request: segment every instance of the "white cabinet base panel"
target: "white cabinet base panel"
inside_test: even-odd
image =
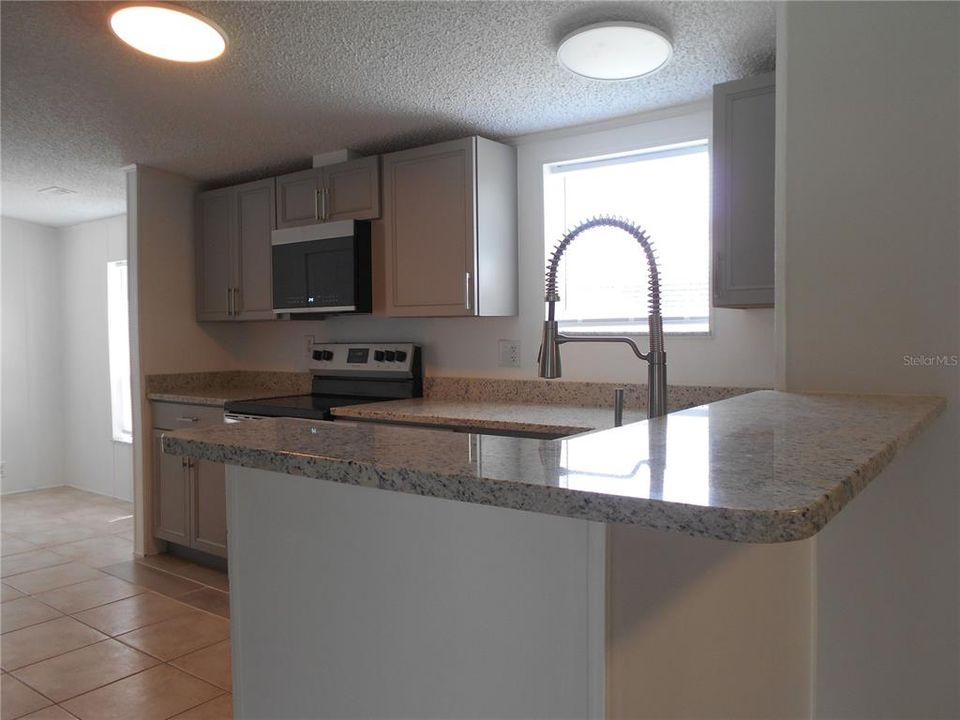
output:
[[[603,718],[604,526],[592,522],[454,502],[228,466],[234,694],[236,718]]]

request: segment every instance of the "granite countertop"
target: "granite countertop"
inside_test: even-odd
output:
[[[417,398],[355,405],[332,409],[332,414],[337,418],[456,428],[477,431],[532,433],[547,435],[565,436],[614,427],[613,407],[602,408],[518,403],[436,400]],[[646,418],[645,412],[627,409],[624,413],[624,423],[638,422]]]
[[[146,395],[149,400],[156,401],[182,403],[218,407],[222,407],[228,402],[238,400],[248,400],[275,397],[279,394],[276,389],[272,389],[260,387],[241,387],[215,388],[181,389],[168,392],[151,392]]]
[[[146,380],[146,395],[149,400],[221,407],[227,402],[237,400],[247,400],[310,393],[311,373],[279,371],[244,371],[240,370],[147,375]]]
[[[286,419],[260,420],[163,434],[163,452],[355,485],[604,522],[624,523],[731,541],[765,543],[799,540],[814,535],[878,474],[946,406],[942,398],[814,395],[759,391],[649,420],[559,440],[536,440],[342,421],[330,423]]]

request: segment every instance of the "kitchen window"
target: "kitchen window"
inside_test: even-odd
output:
[[[132,443],[132,417],[128,293],[128,270],[126,261],[113,261],[107,263],[108,298],[108,332],[112,427],[113,439],[119,442]]]
[[[652,148],[627,154],[554,163],[544,166],[545,251],[547,260],[564,232],[596,214],[620,216],[642,226],[653,241],[659,262],[665,333],[706,334],[710,329],[709,276],[709,203],[710,181],[708,144],[706,139],[671,146]],[[561,299],[556,308],[560,329],[571,334],[647,332],[647,270],[643,249],[627,234],[612,228],[592,229],[572,243],[561,261],[558,286]]]

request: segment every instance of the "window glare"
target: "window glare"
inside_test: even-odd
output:
[[[665,330],[669,332],[709,332],[709,158],[706,142],[682,154],[640,154],[619,163],[545,168],[545,222],[547,258],[565,230],[595,215],[618,215],[643,227],[652,240],[659,260]],[[561,327],[572,332],[646,332],[648,277],[644,252],[630,236],[613,228],[599,228],[591,231],[570,246],[561,263],[558,285],[561,299],[556,308]]]
[[[107,263],[108,299],[108,334],[113,440],[123,442],[132,443],[132,417],[131,384],[128,308],[127,261],[115,261]]]

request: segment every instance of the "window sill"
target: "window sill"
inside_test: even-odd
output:
[[[565,335],[573,337],[602,337],[606,336],[617,337],[648,337],[649,333],[645,331],[621,332],[588,332],[564,330],[561,328],[561,332]],[[713,332],[707,331],[675,332],[665,331],[664,338],[689,337],[713,337]]]
[[[113,437],[113,443],[132,445],[132,435],[130,436]]]

